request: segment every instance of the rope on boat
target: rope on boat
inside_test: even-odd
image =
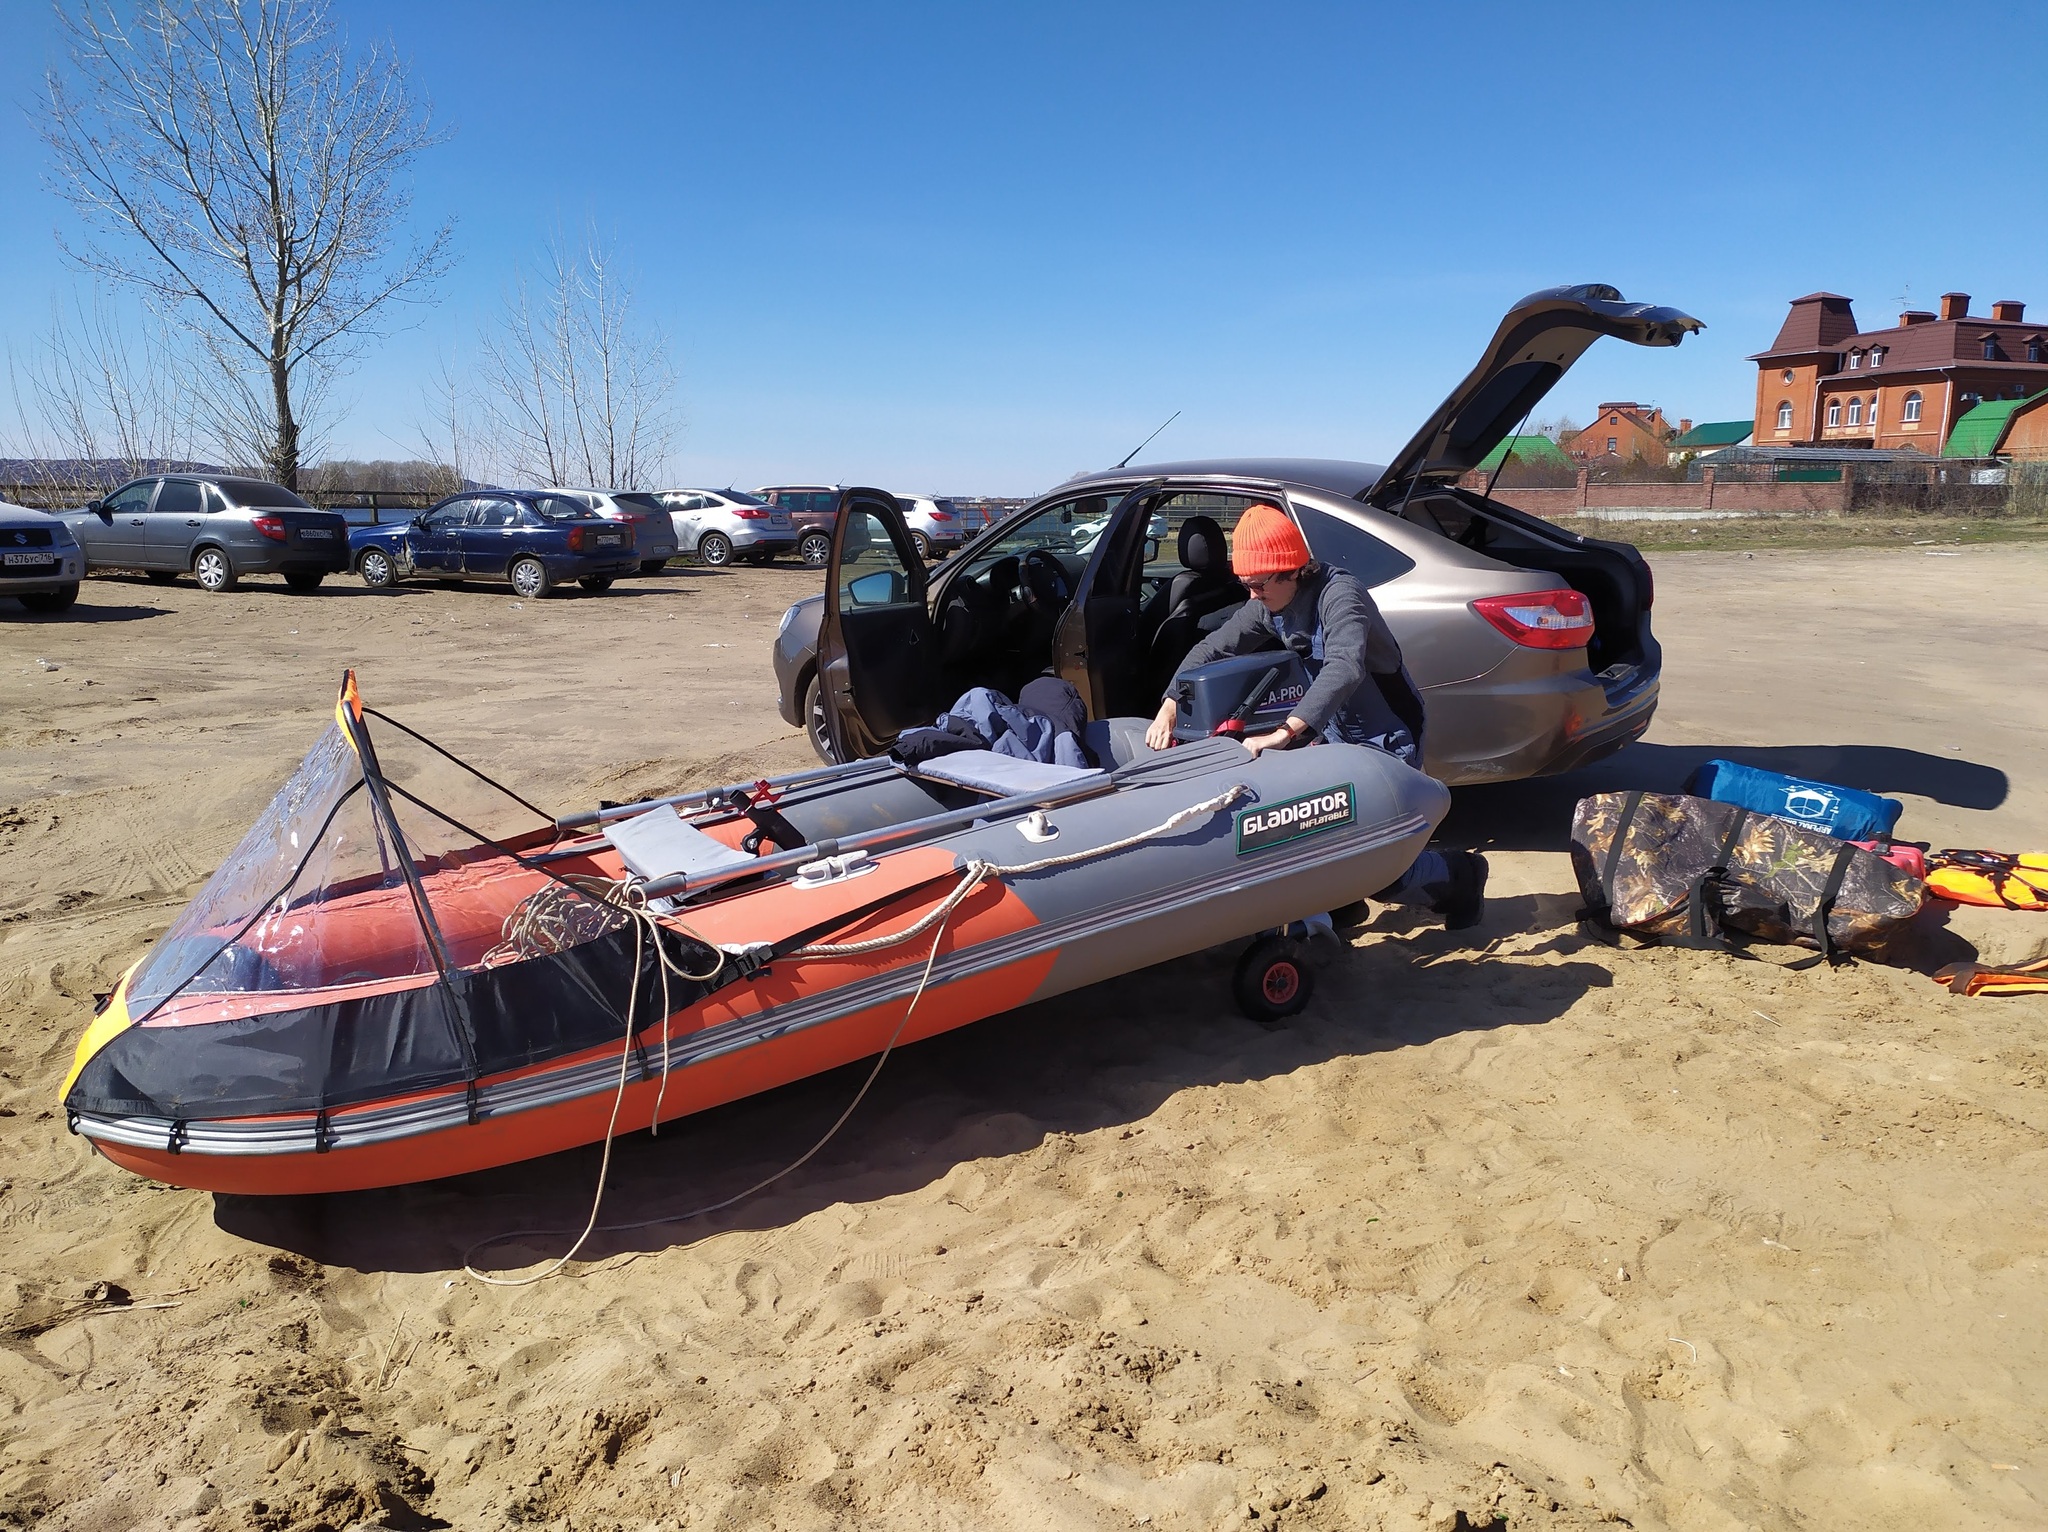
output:
[[[464,1273],[490,1286],[514,1288],[534,1285],[562,1271],[595,1233],[623,1233],[692,1220],[733,1207],[799,1169],[826,1146],[864,1100],[907,1027],[929,985],[949,919],[974,889],[988,879],[1027,875],[1100,858],[1173,833],[1188,822],[1220,812],[1252,793],[1248,785],[1239,783],[1212,798],[1180,810],[1155,827],[1114,841],[1020,864],[998,864],[976,859],[964,864],[960,882],[937,907],[905,930],[858,942],[808,945],[791,950],[789,958],[851,956],[899,945],[933,929],[934,934],[923,969],[905,1011],[863,1083],[841,1114],[801,1156],[741,1191],[716,1202],[681,1213],[628,1222],[598,1225],[619,1115],[630,1079],[642,944],[651,930],[663,980],[663,1095],[668,1077],[669,971],[697,980],[669,959],[660,942],[662,922],[643,902],[605,901],[635,918],[636,952],[617,1087],[604,1139],[597,1184],[588,1220],[569,1250],[536,1273],[506,1278],[476,1268],[473,1259],[479,1250],[519,1238],[567,1234],[563,1228],[518,1229],[493,1235],[464,1251]],[[654,1112],[657,1132],[662,1094],[658,1094]],[[622,883],[615,886],[627,901],[633,898]]]

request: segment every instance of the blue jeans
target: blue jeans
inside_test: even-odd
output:
[[[1372,896],[1376,901],[1407,905],[1429,905],[1434,897],[1427,892],[1428,885],[1445,886],[1450,878],[1448,866],[1442,854],[1434,849],[1424,849],[1413,865],[1393,884]]]

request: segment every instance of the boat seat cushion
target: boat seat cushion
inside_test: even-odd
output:
[[[617,849],[628,870],[643,880],[651,881],[677,874],[700,874],[726,867],[752,863],[756,859],[709,836],[682,821],[673,808],[664,806],[630,818],[607,823],[602,830],[606,839]]]
[[[1071,783],[1104,776],[1100,771],[1032,761],[988,750],[955,751],[926,761],[915,767],[916,776],[1006,797],[1048,791]]]

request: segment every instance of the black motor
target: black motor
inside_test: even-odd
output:
[[[1306,692],[1310,680],[1299,656],[1287,650],[1274,650],[1219,660],[1184,673],[1173,682],[1169,692],[1178,706],[1174,738],[1184,742],[1220,733],[1259,734],[1279,727]]]

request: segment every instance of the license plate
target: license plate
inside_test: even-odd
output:
[[[596,540],[598,547],[617,547],[623,545],[623,538],[615,535],[601,535]]]
[[[330,529],[301,529],[299,533],[301,540],[321,540],[330,541],[334,539],[334,532]]]
[[[790,524],[789,517],[785,514],[778,514],[771,517],[771,526],[779,528],[788,528]]]
[[[25,566],[32,567],[44,565],[56,565],[57,559],[53,554],[14,552],[4,553],[4,565],[10,567]]]

